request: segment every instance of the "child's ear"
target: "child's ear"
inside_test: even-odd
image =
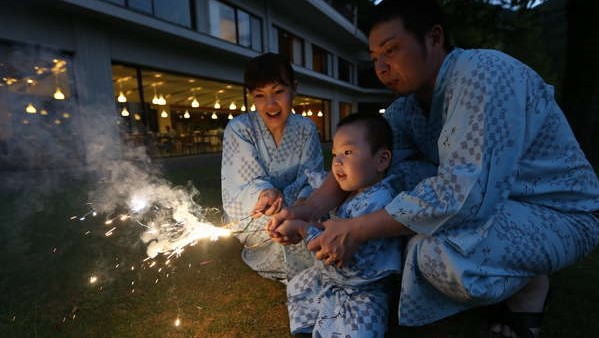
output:
[[[389,167],[391,163],[392,154],[390,150],[388,149],[380,149],[377,153],[377,169],[379,172],[383,172],[387,170]]]

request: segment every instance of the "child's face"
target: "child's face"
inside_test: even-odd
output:
[[[270,83],[266,85],[255,89],[250,92],[257,110],[267,127],[271,131],[283,128],[286,120],[291,112],[294,94],[294,90],[290,87],[276,83]]]
[[[345,125],[338,129],[334,136],[332,154],[333,152],[332,172],[341,189],[345,191],[358,191],[367,187],[375,183],[384,177],[384,173],[390,162],[390,151],[382,148],[373,154],[366,138],[366,131],[364,125],[358,124],[353,124]]]

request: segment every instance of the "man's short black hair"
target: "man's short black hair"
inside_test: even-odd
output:
[[[247,63],[244,76],[244,82],[247,89],[251,91],[264,86],[270,83],[277,83],[285,86],[294,87],[295,85],[295,73],[287,58],[279,54],[269,52],[256,57],[252,59]]]
[[[347,116],[340,121],[337,125],[338,129],[344,126],[356,124],[359,124],[365,127],[366,131],[366,140],[370,146],[371,150],[373,154],[382,149],[386,149],[392,151],[393,143],[393,135],[389,124],[385,118],[379,114],[369,113],[355,113]]]
[[[445,37],[444,42],[444,49],[448,52],[453,49],[450,40],[449,32],[445,23],[445,17],[441,8],[437,0],[385,0],[375,7],[372,18],[372,24],[369,31],[379,24],[395,19],[399,17],[402,21],[405,29],[414,34],[421,43],[424,43],[424,37],[435,25],[439,25],[443,27]]]

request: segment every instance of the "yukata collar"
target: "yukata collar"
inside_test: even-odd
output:
[[[256,112],[251,112],[253,113],[258,124],[260,133],[261,133],[264,140],[270,140],[267,142],[272,143],[273,148],[277,148],[275,145],[274,139],[271,134],[263,120],[261,116]],[[294,115],[290,114],[286,120],[283,132],[283,136],[281,142],[284,143],[286,138],[294,124],[292,121]]]

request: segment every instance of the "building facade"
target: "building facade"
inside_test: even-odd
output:
[[[316,124],[323,142],[330,142],[337,120],[359,108],[377,111],[393,99],[389,90],[362,87],[358,78],[358,65],[368,60],[366,36],[357,27],[351,13],[341,13],[322,0],[281,1],[249,0],[33,0],[18,2],[4,2],[0,12],[3,28],[0,33],[0,155],[17,162],[22,151],[10,145],[18,139],[24,139],[33,130],[63,137],[51,138],[58,144],[50,145],[39,140],[40,146],[76,149],[75,143],[81,128],[95,128],[88,121],[116,119],[124,146],[144,145],[152,156],[168,156],[220,151],[222,133],[228,120],[255,108],[242,84],[244,66],[249,59],[265,52],[276,52],[288,56],[298,75],[298,94],[294,102],[294,111],[311,119]]]

